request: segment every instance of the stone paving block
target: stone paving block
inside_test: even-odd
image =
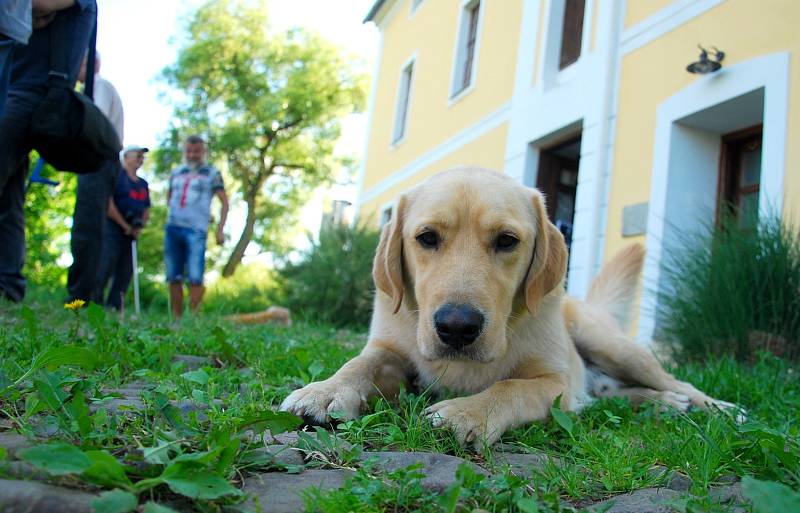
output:
[[[493,452],[494,464],[501,466],[507,465],[514,474],[525,478],[529,478],[533,476],[534,470],[541,471],[545,468],[549,461],[557,465],[561,462],[556,458],[550,457],[543,453],[515,453]]]
[[[264,513],[295,513],[305,510],[302,494],[305,489],[316,488],[322,490],[330,490],[337,489],[343,486],[347,478],[351,477],[355,472],[343,469],[333,470],[308,470],[300,474],[290,474],[279,472],[264,473],[247,478],[244,482],[243,491],[250,496],[244,506],[244,510],[260,511]]]
[[[192,355],[176,354],[172,358],[173,363],[183,363],[187,371],[197,370],[206,365],[212,365],[213,363],[211,359],[204,357]]]
[[[51,476],[45,471],[38,469],[34,466],[26,462],[20,461],[12,461],[8,462],[0,462],[0,475],[11,477],[17,479],[26,480],[47,481]]]
[[[417,452],[365,452],[362,456],[362,462],[372,461],[375,467],[388,472],[405,468],[409,466],[421,463],[423,467],[418,471],[426,475],[421,482],[422,487],[431,490],[442,491],[456,481],[455,472],[462,463],[468,463],[478,474],[489,475],[487,471],[476,465],[460,458],[453,456],[435,453]]]
[[[0,510],[4,513],[92,513],[90,502],[95,496],[88,493],[53,486],[37,482],[0,479]]]
[[[592,505],[589,511],[601,511],[609,504],[614,504],[604,513],[674,513],[674,509],[666,504],[667,503],[679,500],[683,494],[677,491],[664,488],[648,488],[634,491],[628,494],[619,495],[599,502]]]
[[[303,453],[298,449],[285,445],[270,445],[268,446],[256,448],[252,452],[257,455],[263,455],[267,461],[284,466],[300,466],[304,465],[305,461]]]
[[[8,459],[12,459],[16,458],[16,454],[21,450],[35,445],[35,442],[28,441],[28,438],[21,434],[10,432],[0,432],[0,446],[6,449],[8,455]]]

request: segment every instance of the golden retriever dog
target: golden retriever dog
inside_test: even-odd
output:
[[[691,405],[706,409],[734,407],[729,403],[716,400],[666,372],[647,348],[637,345],[625,333],[627,318],[636,290],[645,252],[638,244],[623,250],[607,264],[595,280],[585,302],[564,296],[567,252],[563,236],[547,218],[543,194],[520,185],[501,173],[475,168],[457,168],[433,176],[399,198],[392,220],[384,227],[374,261],[373,276],[377,290],[368,341],[362,352],[329,378],[290,393],[280,407],[316,423],[328,423],[334,410],[354,419],[377,393],[390,398],[412,383],[461,396],[434,404],[425,411],[435,426],[451,427],[460,442],[479,446],[496,442],[505,431],[526,423],[547,418],[553,401],[560,396],[562,409],[577,411],[592,401],[591,396],[627,396],[635,403],[651,399],[684,411]]]

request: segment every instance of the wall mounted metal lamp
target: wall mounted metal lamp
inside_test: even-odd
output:
[[[722,62],[725,56],[724,52],[712,46],[715,54],[710,58],[708,51],[700,45],[698,45],[701,51],[698,61],[693,62],[687,66],[686,70],[691,73],[696,74],[706,74],[718,71],[722,66]]]

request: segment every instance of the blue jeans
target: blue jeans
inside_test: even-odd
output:
[[[203,281],[207,232],[185,227],[167,225],[164,242],[164,250],[166,266],[166,275],[168,283],[181,283],[186,280],[190,285],[202,285]]]

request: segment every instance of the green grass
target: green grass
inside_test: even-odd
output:
[[[152,317],[122,324],[98,307],[71,313],[55,302],[40,300],[25,307],[0,304],[0,420],[4,427],[33,436],[46,432],[52,435],[43,458],[34,451],[24,457],[34,464],[62,475],[73,486],[110,491],[142,504],[152,500],[176,499],[195,511],[216,511],[243,501],[237,490],[243,476],[276,467],[237,435],[245,429],[291,429],[293,417],[272,413],[292,389],[329,376],[365,343],[364,333],[299,323],[290,328],[270,326],[238,327],[224,324],[214,315],[184,321],[174,328],[166,318]],[[558,460],[525,480],[497,467],[495,477],[483,478],[462,467],[457,484],[440,494],[421,489],[419,470],[412,468],[386,474],[361,466],[349,486],[335,493],[307,494],[309,509],[325,511],[516,511],[560,511],[562,501],[594,500],[665,482],[650,470],[659,465],[691,477],[693,484],[686,511],[726,511],[708,496],[709,488],[728,475],[747,476],[800,489],[800,381],[793,363],[764,354],[751,364],[742,364],[729,357],[683,366],[673,371],[715,397],[739,403],[748,410],[748,421],[741,425],[725,414],[659,412],[653,405],[634,410],[623,400],[601,400],[567,423],[534,423],[507,433],[502,441],[523,451],[544,452]],[[404,392],[396,403],[378,399],[361,419],[338,423],[338,436],[356,447],[349,450],[324,438],[305,441],[324,458],[313,465],[357,465],[355,457],[362,450],[431,451],[459,456],[489,467],[495,465],[489,453],[476,454],[459,447],[449,431],[432,429],[421,413],[434,399],[423,393]],[[89,404],[109,400],[107,390],[141,378],[159,385],[144,397],[146,408],[140,415],[114,416],[101,409],[90,414]],[[216,363],[190,373],[171,358],[178,352],[211,357]],[[172,408],[169,399],[211,403],[221,399],[226,408],[212,406],[205,416]],[[71,464],[66,469],[53,467],[54,462]]]

